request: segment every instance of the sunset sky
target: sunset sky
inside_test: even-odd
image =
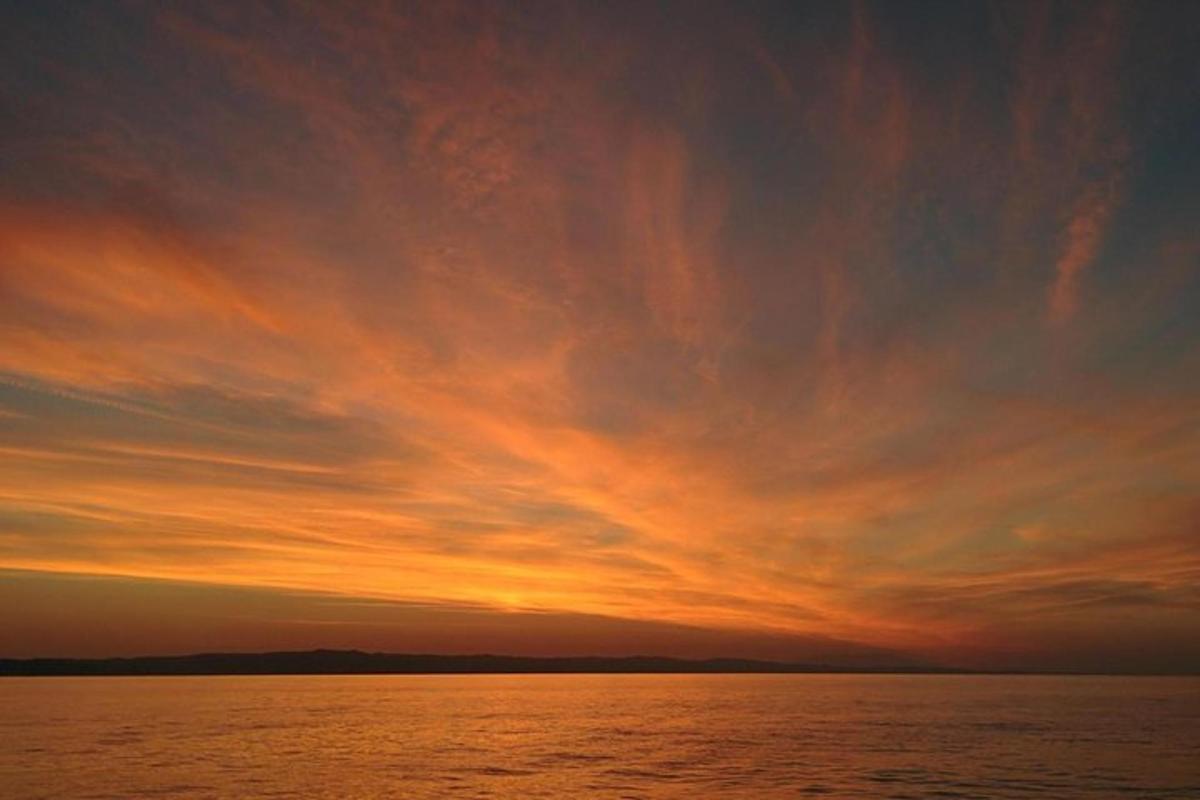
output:
[[[341,647],[396,651],[709,655],[1033,669],[1200,671],[1200,7],[1193,3],[460,3],[6,3],[0,31],[0,656],[101,655]]]

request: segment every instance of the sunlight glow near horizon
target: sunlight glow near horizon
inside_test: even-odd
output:
[[[621,626],[597,622],[594,640],[569,640],[572,616],[730,633],[690,647],[713,653],[749,634],[811,642],[839,642],[959,665],[1200,663],[1200,189],[1200,57],[1200,34],[1145,6],[949,6],[937,20],[891,4],[603,8],[574,2],[541,7],[439,3],[423,8],[176,6],[14,12],[0,88],[11,115],[0,133],[0,570],[0,596],[78,575],[197,585],[250,593],[241,610],[182,587],[162,607],[163,618],[220,617],[193,640],[167,633],[148,607],[111,602],[150,633],[115,650],[231,646],[240,615],[310,625],[294,642],[417,649],[448,646],[419,615],[469,610],[473,635],[486,636],[488,614],[547,620],[542,639],[487,638],[491,649],[623,651]],[[89,602],[54,603],[49,589],[14,612],[59,632],[0,635],[0,654],[83,651]],[[348,611],[352,600],[397,602],[397,618]]]

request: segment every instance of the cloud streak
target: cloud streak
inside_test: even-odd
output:
[[[31,13],[12,21],[35,46],[9,50],[0,91],[27,110],[5,133],[0,234],[0,566],[35,575],[85,574],[258,590],[282,599],[306,592],[385,604],[599,619],[718,632],[728,641],[831,642],[974,665],[1092,664],[1134,656],[1145,640],[1107,646],[1108,615],[1167,638],[1195,634],[1197,427],[1195,234],[1155,204],[1155,191],[1200,170],[1170,139],[1186,114],[1146,31],[1187,52],[1167,13],[1126,5],[1092,9],[964,9],[934,24],[870,3],[800,16],[777,10],[641,8],[624,15],[576,3],[547,12],[473,5],[251,8],[76,9],[56,22]],[[597,623],[593,646],[620,650],[620,624]],[[442,641],[408,611],[399,616],[428,643]],[[1076,661],[1052,652],[1056,634],[1075,642]],[[548,653],[566,624],[545,627]],[[383,633],[350,617],[360,638]],[[1157,104],[1135,115],[1132,97]]]

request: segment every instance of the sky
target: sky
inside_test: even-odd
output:
[[[1200,671],[1200,8],[1191,3],[538,2],[34,3],[4,5],[0,52],[0,656],[85,656],[336,647],[394,651],[747,656],[841,664],[937,664],[980,668],[1119,671]]]

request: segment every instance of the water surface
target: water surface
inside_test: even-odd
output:
[[[7,798],[575,798],[1054,798],[1058,800],[1132,798],[1200,798],[1200,680],[1187,678],[781,675],[444,676],[61,678],[0,678],[0,796]]]

